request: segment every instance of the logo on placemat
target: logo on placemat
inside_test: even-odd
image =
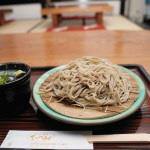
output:
[[[37,135],[39,134],[34,134],[30,136],[32,142],[33,141],[50,141],[51,137],[49,134]]]

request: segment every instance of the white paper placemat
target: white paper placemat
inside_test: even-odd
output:
[[[16,148],[35,149],[93,149],[93,144],[89,144],[85,136],[83,135],[88,134],[89,134],[89,132],[85,132],[67,131],[28,131],[14,130],[10,130],[7,135],[2,144],[1,143],[1,148]]]

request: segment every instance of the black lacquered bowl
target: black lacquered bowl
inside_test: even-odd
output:
[[[25,74],[19,78],[9,83],[2,85],[0,85],[0,116],[6,116],[15,115],[24,111],[28,105],[29,104],[30,94],[31,96],[30,80],[31,68],[27,65],[22,63],[18,63],[10,62],[11,63],[0,64],[0,71],[15,70],[21,70],[25,72]]]

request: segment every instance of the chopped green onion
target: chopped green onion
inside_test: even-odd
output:
[[[0,75],[0,85],[6,84],[8,82],[9,78],[8,74],[7,73],[3,73],[5,74]]]

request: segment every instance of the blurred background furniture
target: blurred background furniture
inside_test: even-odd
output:
[[[43,15],[47,15],[51,14],[52,18],[52,23],[54,27],[57,27],[62,19],[63,19],[62,14],[65,13],[71,14],[72,13],[76,13],[80,14],[87,13],[94,13],[95,15],[95,17],[97,24],[103,24],[103,13],[107,13],[112,11],[113,8],[110,5],[106,4],[101,4],[97,5],[87,5],[83,6],[85,5],[73,6],[65,6],[53,8],[47,8],[43,9]],[[82,15],[81,19],[85,19],[87,17],[83,16]],[[84,22],[83,24],[85,24]]]
[[[11,13],[13,11],[10,9],[0,9],[0,25],[3,25],[9,21],[6,21],[5,19],[5,14]]]
[[[148,0],[142,0],[144,2],[137,0],[135,1],[139,4],[134,4],[135,0],[129,1],[131,0],[74,0],[0,0],[0,9],[10,9],[13,11],[10,13],[6,13],[5,16],[5,20],[14,20],[11,22],[0,26],[0,34],[23,33],[28,33],[47,32],[52,25],[52,17],[50,13],[48,13],[45,16],[42,12],[51,8],[70,7],[76,7],[80,5],[81,7],[90,6],[100,5],[105,4],[109,5],[113,8],[112,11],[103,15],[103,22],[104,30],[135,30],[137,31],[142,30],[142,27],[147,28],[149,28],[148,22],[149,20],[149,6],[150,6],[147,1],[150,1]],[[59,27],[73,26],[75,25],[79,26],[83,29],[85,24],[88,26],[92,26],[96,25],[95,17],[94,13],[92,13],[86,12],[82,14],[80,13],[63,13],[59,18],[61,21],[59,25]],[[140,23],[137,23],[129,14],[134,11],[135,12],[139,10],[139,8],[143,9],[142,5],[139,7],[141,3],[142,3],[145,2],[147,3],[143,4],[146,5],[146,12],[139,21],[144,20]],[[81,18],[79,19],[73,19],[75,18]],[[142,24],[146,24],[146,26],[144,25]],[[134,7],[134,9],[131,8]]]
[[[42,7],[40,3],[32,3],[20,4],[12,3],[14,5],[11,5],[11,1],[12,2],[14,2],[14,0],[10,0],[10,3],[7,3],[10,5],[6,5],[6,2],[8,2],[8,0],[6,0],[5,3],[5,5],[0,5],[0,9],[6,10],[4,9],[11,10],[13,11],[10,13],[6,13],[5,16],[5,21],[8,22],[9,20],[13,20],[12,21],[6,24],[1,25],[0,28],[0,34],[4,34],[21,33],[27,33],[31,30],[36,27],[43,21],[42,16]],[[2,0],[2,1],[0,0],[0,4],[5,1]]]

